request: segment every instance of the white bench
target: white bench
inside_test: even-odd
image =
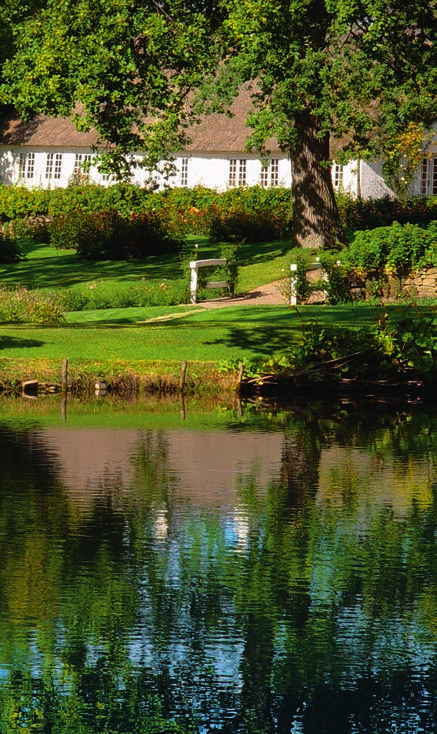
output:
[[[220,259],[209,259],[193,261],[189,262],[191,273],[190,298],[190,304],[196,304],[196,298],[198,279],[198,269],[202,267],[220,266],[226,264],[226,259],[218,258]],[[206,288],[224,288],[229,286],[228,281],[212,281],[206,284]]]

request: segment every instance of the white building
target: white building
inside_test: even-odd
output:
[[[290,158],[280,151],[274,139],[269,142],[270,157],[265,162],[258,154],[242,152],[249,131],[245,123],[248,106],[248,96],[241,94],[232,107],[233,117],[215,114],[208,117],[189,131],[193,142],[184,152],[174,154],[175,174],[168,179],[168,185],[187,187],[204,186],[221,191],[238,186],[290,187],[292,178]],[[86,133],[78,132],[70,119],[40,117],[31,122],[24,123],[13,117],[0,128],[0,183],[43,188],[65,187],[79,176],[83,177],[83,163],[93,161],[93,148],[97,143],[97,134],[93,131]],[[393,194],[383,180],[381,162],[351,161],[345,167],[334,163],[332,173],[335,188],[355,196],[360,195],[364,198],[378,198]],[[412,187],[412,194],[437,194],[437,147],[435,142],[430,157],[423,160],[421,168]],[[109,184],[113,178],[109,175],[100,173],[94,165],[85,176],[94,183]],[[136,168],[131,181],[143,186],[148,175],[142,168]],[[157,175],[155,179],[161,184],[165,181]],[[141,152],[133,157],[141,160]]]

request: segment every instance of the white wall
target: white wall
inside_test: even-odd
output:
[[[68,151],[62,148],[50,148],[50,153],[62,155],[60,177],[56,175],[53,167],[52,177],[48,179],[46,174],[47,158],[47,151],[31,147],[23,149],[16,148],[8,149],[0,146],[0,178],[3,183],[9,185],[20,184],[30,188],[53,188],[64,187],[71,183],[74,172],[76,153],[86,155],[91,152],[87,149]],[[33,175],[30,179],[26,172],[20,178],[20,152],[24,152],[27,157],[30,153],[34,155]],[[105,177],[93,166],[90,171],[90,179],[97,183],[105,183]]]
[[[393,197],[394,196],[393,192],[384,181],[382,171],[382,163],[379,161],[361,161],[361,172],[360,176],[361,186],[361,195],[363,199],[372,198],[378,199],[387,196]]]
[[[235,157],[240,165],[240,160],[246,160],[246,185],[250,186],[260,184],[261,162],[257,156],[248,154],[232,155],[224,153],[222,155],[202,154],[175,154],[174,159],[176,173],[168,178],[159,174],[150,175],[140,167],[135,169],[131,180],[139,185],[154,182],[161,186],[165,184],[172,186],[181,185],[181,176],[182,158],[187,160],[187,187],[204,186],[222,191],[228,189],[230,158]],[[60,176],[47,178],[46,170],[47,160],[47,152],[38,148],[10,149],[2,147],[0,151],[0,180],[7,185],[21,184],[31,188],[51,188],[64,187],[71,183],[74,173],[76,152],[83,155],[90,154],[88,149],[70,151],[60,148],[51,148],[50,153],[63,155]],[[291,183],[291,167],[287,156],[274,156],[278,161],[278,186],[289,187]],[[21,150],[26,156],[34,154],[33,176],[29,178],[26,172],[20,179],[20,167],[19,163]],[[108,178],[98,172],[95,167],[91,167],[89,174],[90,180],[96,183],[109,183]],[[140,159],[138,154],[133,158]]]
[[[246,185],[251,186],[261,183],[261,161],[255,154],[214,154],[176,153],[173,160],[177,172],[168,179],[159,174],[153,174],[152,179],[142,167],[135,169],[132,181],[140,185],[149,185],[152,181],[160,187],[164,185],[181,186],[181,172],[183,159],[187,160],[186,169],[186,180],[182,183],[188,187],[203,186],[221,191],[229,189],[229,173],[230,159],[235,158],[237,162],[237,175],[241,159],[246,161]],[[51,188],[64,187],[71,183],[74,175],[76,154],[90,155],[89,149],[68,150],[60,148],[50,148],[50,153],[63,155],[60,177],[47,179],[46,170],[48,152],[39,148],[8,148],[0,146],[0,181],[8,185],[21,184],[31,188]],[[343,178],[341,190],[354,196],[358,194],[357,180],[360,179],[361,197],[366,198],[380,198],[388,195],[393,197],[393,193],[383,180],[381,163],[368,161],[352,161],[343,167]],[[290,161],[286,155],[271,156],[278,161],[278,186],[291,188],[292,177]],[[33,178],[24,177],[20,179],[20,152],[34,155]],[[111,182],[111,177],[105,176],[97,171],[96,167],[91,167],[88,178],[95,183],[107,185]],[[415,194],[419,192],[420,174],[412,189]],[[140,161],[141,155],[137,154],[133,157]]]
[[[174,155],[176,167],[181,171],[181,162],[183,158],[188,159],[188,187],[203,186],[221,191],[228,189],[229,171],[229,159],[236,159],[239,167],[240,160],[246,160],[246,186],[260,185],[261,161],[256,155],[243,153],[239,154],[224,153],[219,155],[207,154],[181,154]],[[278,161],[278,186],[283,187],[291,187],[291,166],[288,157],[284,155],[271,156]],[[180,176],[176,176],[174,185],[180,185]]]

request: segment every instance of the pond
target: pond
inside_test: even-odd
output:
[[[60,734],[213,734],[436,732],[437,646],[437,419],[434,407],[342,404],[285,408],[270,405],[216,406],[208,414],[195,405],[159,404],[116,405],[109,399],[45,411],[40,401],[3,401],[0,406],[0,731]]]

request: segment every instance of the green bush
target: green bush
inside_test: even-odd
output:
[[[38,189],[28,189],[22,186],[10,186],[0,185],[0,221],[5,222],[19,218],[26,218],[39,216],[48,214],[49,201],[54,191]]]
[[[432,223],[426,228],[411,224],[400,225],[397,221],[389,227],[380,227],[373,230],[357,232],[354,240],[348,248],[341,254],[340,258],[344,266],[357,269],[364,273],[375,271],[380,274],[386,270],[399,276],[404,276],[413,271],[434,263],[437,253],[437,223]]]
[[[0,289],[0,322],[5,323],[23,323],[46,324],[60,323],[64,321],[63,310],[58,301],[47,294],[37,291],[29,291],[24,288],[18,288],[12,291],[4,287]]]
[[[290,190],[280,188],[264,189],[259,186],[233,189],[220,194],[206,187],[184,188],[173,188],[152,192],[135,184],[119,183],[107,187],[89,183],[48,190],[0,185],[0,221],[41,216],[57,218],[79,209],[90,212],[108,209],[114,209],[127,218],[131,213],[169,209],[175,219],[180,219],[178,227],[185,226],[186,230],[195,233],[207,233],[209,225],[209,212],[214,203],[218,208],[218,212],[213,212],[213,225],[229,229],[233,221],[236,230],[233,239],[244,238],[244,229],[237,215],[243,211],[250,237],[256,236],[256,223],[266,227],[264,236],[268,239],[276,237],[284,222],[286,231],[279,236],[289,236],[291,215],[292,195]],[[336,198],[341,221],[347,231],[370,229],[381,226],[389,226],[392,222],[426,224],[437,217],[437,198],[413,197],[402,204],[398,201],[387,197],[379,200],[357,200],[345,194],[338,194]],[[232,222],[227,222],[225,212],[231,209],[233,213]],[[268,227],[270,213],[273,219]]]
[[[130,218],[123,220],[123,234],[125,245],[125,256],[129,259],[142,258],[152,255],[159,255],[167,253],[180,253],[182,246],[182,236],[169,211],[150,211],[137,214],[133,213]]]
[[[214,190],[201,187],[196,187],[191,189],[183,188],[168,189],[151,194],[144,202],[143,211],[153,211],[159,213],[164,211],[169,222],[171,221],[174,232],[178,235],[197,234],[208,234],[208,210],[219,195]]]
[[[10,263],[17,262],[25,257],[27,252],[24,241],[16,238],[11,234],[9,232],[0,230],[0,263]]]
[[[321,252],[320,257],[320,262],[327,277],[323,282],[323,289],[327,295],[327,300],[330,304],[347,303],[353,300],[353,288],[354,282],[351,276],[350,269],[344,266],[338,259],[338,254],[334,255],[325,252]],[[321,284],[315,284],[319,289]]]
[[[112,259],[134,259],[171,252],[179,252],[182,243],[168,233],[164,215],[151,212],[140,215],[134,214],[128,218],[121,215],[114,209],[87,212],[80,209],[76,210],[55,219],[49,226],[50,241],[55,248],[76,250],[78,257],[91,260]]]
[[[260,187],[255,187],[248,189],[234,189],[218,196],[209,208],[208,215],[208,234],[214,241],[225,241],[236,242],[245,240],[255,242],[284,239],[290,237],[292,229],[291,218],[291,204],[290,191],[282,189],[265,190]]]
[[[355,199],[345,194],[337,194],[336,199],[342,226],[346,231],[367,230],[390,225],[395,222],[402,224],[408,223],[425,225],[437,218],[437,197],[412,197],[403,203],[395,199],[387,197],[379,199]]]

